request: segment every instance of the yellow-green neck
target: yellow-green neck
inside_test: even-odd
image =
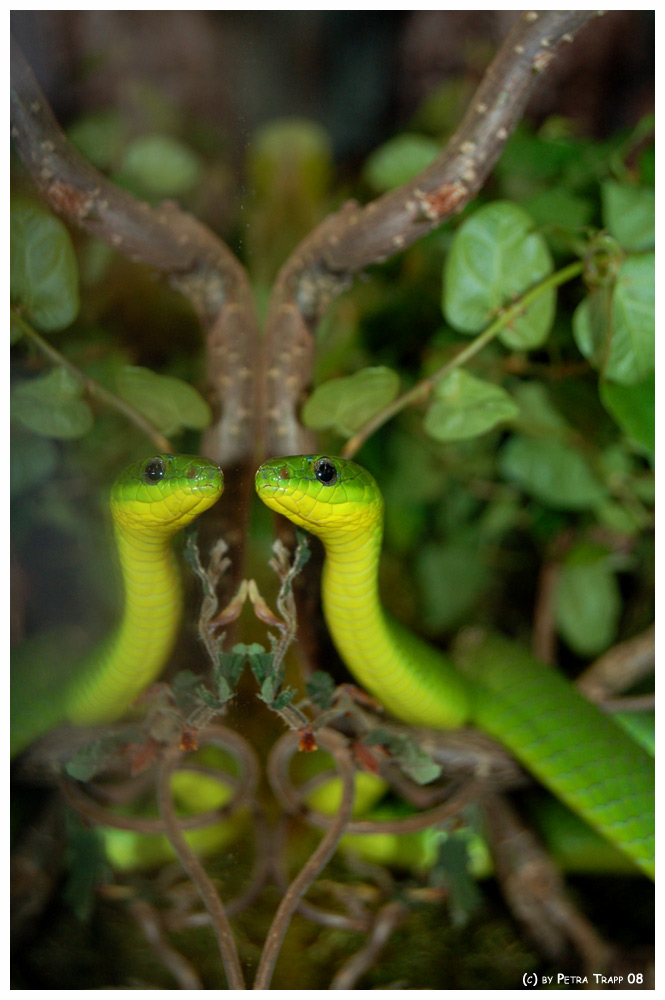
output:
[[[383,525],[378,521],[343,533],[333,531],[320,533],[326,549],[326,560],[323,571],[322,599],[326,621],[338,651],[357,680],[395,716],[416,725],[451,728],[464,724],[470,714],[465,684],[444,656],[403,628],[386,614],[381,605],[377,577]]]
[[[79,725],[90,725],[112,721],[121,716],[141,692],[157,678],[173,647],[182,612],[181,586],[175,558],[171,549],[172,532],[136,530],[115,524],[115,537],[123,575],[124,591],[124,612],[119,626],[93,655],[82,664],[68,693],[67,716],[70,721]]]

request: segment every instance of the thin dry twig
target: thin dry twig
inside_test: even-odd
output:
[[[268,990],[282,944],[292,918],[306,892],[333,855],[344,832],[352,812],[354,796],[353,767],[351,756],[344,738],[333,731],[326,730],[317,734],[318,742],[335,758],[343,784],[342,800],[339,811],[320,843],[291,884],[278,909],[267,936],[253,988]]]
[[[180,989],[204,989],[201,981],[192,964],[166,940],[158,912],[144,900],[137,899],[130,902],[128,907],[130,912],[138,924],[155,954],[176,980]]]
[[[577,679],[576,683],[579,689],[592,701],[603,701],[628,689],[653,672],[655,659],[655,625],[652,625],[642,633],[611,648],[587,668]]]
[[[324,814],[308,806],[306,802],[307,793],[320,784],[330,781],[333,776],[332,772],[320,774],[300,788],[296,788],[291,781],[288,772],[289,762],[298,745],[298,735],[291,732],[284,734],[272,749],[267,768],[268,776],[273,792],[287,811],[300,815],[313,826],[322,829],[331,829],[336,821],[336,817]],[[478,795],[478,787],[474,781],[441,789],[440,794],[446,800],[423,812],[388,820],[348,820],[344,831],[349,834],[402,833],[415,832],[444,821],[455,815]],[[317,730],[316,740],[323,748],[328,749],[320,738],[321,730]]]
[[[171,792],[170,778],[181,756],[181,750],[174,748],[168,748],[163,755],[158,771],[157,786],[157,797],[160,814],[164,823],[165,831],[185,871],[198,890],[204,905],[210,916],[214,932],[217,939],[229,989],[246,989],[236,944],[225,909],[213,884],[195,853],[190,847],[183,834],[180,821],[176,813]]]
[[[330,989],[343,990],[353,990],[360,977],[372,968],[393,933],[408,914],[408,907],[400,901],[390,901],[381,908],[376,916],[365,945],[342,965],[331,982]]]

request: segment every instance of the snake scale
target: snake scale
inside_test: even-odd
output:
[[[539,662],[518,644],[492,637],[465,656],[461,671],[448,658],[390,618],[381,605],[378,586],[378,570],[383,531],[383,499],[372,475],[353,461],[312,455],[274,459],[262,465],[255,476],[258,495],[267,506],[322,539],[326,554],[322,582],[323,609],[329,631],[342,658],[356,679],[397,718],[414,725],[446,729],[474,723],[503,744],[535,777],[574,812],[616,846],[650,877],[654,874],[654,770],[652,758],[611,719],[583,698],[557,670]]]

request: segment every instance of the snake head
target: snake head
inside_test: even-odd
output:
[[[160,454],[137,462],[125,469],[115,482],[111,491],[111,511],[116,524],[146,532],[153,530],[160,534],[175,534],[215,503],[222,496],[224,481],[222,470],[212,461],[197,456]]]
[[[260,466],[255,478],[256,491],[263,502],[271,509],[286,516],[297,525],[326,540],[381,526],[383,518],[383,502],[378,486],[370,473],[355,463],[341,458],[321,455],[306,455],[273,459]]]

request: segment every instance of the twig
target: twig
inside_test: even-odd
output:
[[[17,322],[26,338],[46,357],[54,364],[63,367],[81,382],[87,392],[101,400],[111,408],[123,414],[152,440],[158,451],[169,454],[174,450],[168,439],[163,435],[138,411],[120,397],[108,390],[96,380],[83,372],[43,338],[25,319],[18,310],[13,310],[13,320]]]
[[[297,249],[278,275],[268,310],[265,366],[263,374],[267,428],[266,449],[269,455],[298,453],[311,447],[311,435],[298,424],[297,408],[311,380],[313,357],[313,330],[332,300],[349,287],[358,272],[405,249],[461,210],[482,186],[524,110],[542,72],[554,58],[559,45],[573,41],[573,36],[596,12],[589,11],[526,11],[520,16],[485,75],[460,126],[438,159],[414,180],[361,208],[353,202],[323,222]]]
[[[540,661],[550,664],[555,664],[556,636],[556,631],[554,619],[554,609],[555,595],[560,566],[559,562],[551,561],[545,561],[541,566],[537,584],[532,635],[532,652]]]
[[[403,902],[391,901],[384,905],[377,914],[367,942],[355,955],[351,956],[338,971],[331,982],[330,989],[342,990],[353,990],[360,977],[373,967],[378,957],[393,933],[408,913],[408,909]]]
[[[594,701],[603,701],[610,697],[626,690],[653,671],[655,656],[655,624],[639,635],[614,646],[587,668],[577,679],[576,683],[579,689],[589,698]]]
[[[560,873],[531,831],[525,826],[503,798],[487,792],[481,801],[486,820],[488,838],[497,877],[507,902],[514,915],[541,950],[551,959],[560,959],[565,952],[565,942],[570,941],[582,956],[588,971],[606,971],[610,951],[591,923],[582,915],[569,895]]]
[[[254,984],[253,989],[268,989],[270,984],[281,946],[292,918],[300,902],[312,883],[334,854],[352,812],[354,795],[353,767],[350,753],[343,737],[333,731],[322,731],[317,734],[317,741],[333,755],[338,765],[343,785],[342,801],[338,813],[318,846],[291,884],[280,905],[268,933]]]
[[[520,316],[531,303],[547,292],[581,274],[584,268],[583,262],[574,262],[551,275],[527,291],[508,307],[477,337],[454,357],[429,376],[421,380],[373,417],[351,438],[347,442],[342,450],[342,457],[352,458],[372,434],[394,416],[408,406],[424,402],[428,399],[435,385],[453,371],[465,364],[495,338],[504,329]]]
[[[129,909],[136,920],[156,955],[175,978],[180,989],[203,989],[201,981],[191,963],[179,952],[170,945],[164,936],[157,912],[146,901],[138,899],[129,903]]]
[[[181,824],[175,811],[171,790],[170,779],[181,755],[181,750],[174,748],[168,748],[163,756],[158,769],[157,786],[157,796],[160,814],[164,823],[166,833],[185,871],[198,890],[204,905],[210,916],[214,932],[217,939],[229,989],[245,989],[245,983],[234,937],[223,905],[210,879],[195,853],[189,846],[183,834]]]
[[[306,805],[306,795],[314,786],[332,780],[332,773],[322,773],[299,789],[295,788],[288,777],[288,763],[297,746],[297,734],[289,732],[280,738],[271,751],[267,769],[272,790],[283,806],[289,811],[300,815],[312,825],[322,829],[331,829],[337,818],[320,812]],[[450,818],[457,813],[477,795],[478,787],[474,781],[442,790],[445,801],[425,811],[389,820],[349,820],[344,831],[350,834],[366,834],[385,833],[398,834],[418,831]],[[320,734],[330,730],[316,730],[316,742],[326,749],[325,743],[321,741]]]

